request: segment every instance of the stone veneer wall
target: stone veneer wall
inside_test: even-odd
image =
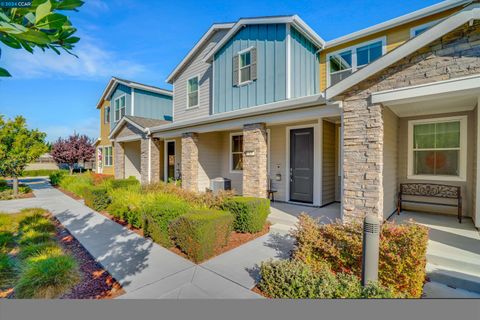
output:
[[[125,154],[123,146],[123,144],[115,141],[114,146],[114,158],[115,156],[114,163],[114,174],[116,179],[121,179],[125,178]]]
[[[267,132],[265,123],[259,123],[255,124],[248,124],[244,126],[243,133],[244,152],[243,163],[243,196],[261,197],[266,199],[267,195],[268,183],[268,160],[267,155],[268,149]],[[251,151],[255,152],[253,156],[246,155],[245,152],[251,152]]]
[[[370,99],[371,93],[381,91],[451,79],[480,73],[480,22],[475,22],[472,26],[466,25],[453,31],[416,52],[348,90],[338,99],[343,101],[344,131],[344,182],[343,213],[345,222],[362,218],[367,214],[374,214],[383,220],[383,105],[372,104]]]
[[[149,183],[148,178],[149,155],[149,151],[148,151],[150,140],[149,138],[142,138],[140,142],[140,154],[141,152],[140,160],[140,166],[141,184],[144,185]]]
[[[182,136],[181,147],[182,153],[181,162],[182,188],[191,191],[198,192],[198,168],[199,164],[198,139],[198,133],[184,133]]]

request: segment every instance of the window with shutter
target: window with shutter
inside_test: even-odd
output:
[[[232,82],[233,86],[238,86],[239,82],[238,66],[239,62],[239,57],[238,55],[234,55],[232,61],[232,65],[233,69],[232,74]]]
[[[233,70],[232,74],[233,78],[233,85],[236,86],[248,83],[252,81],[257,79],[257,55],[256,48],[250,48],[245,50],[241,51],[233,57]]]

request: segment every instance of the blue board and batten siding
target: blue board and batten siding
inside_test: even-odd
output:
[[[261,105],[286,99],[286,24],[271,24],[269,25],[248,25],[241,30],[231,39],[215,54],[214,61],[214,100],[213,113],[219,113],[226,112]],[[256,47],[257,51],[257,80],[246,85],[237,86],[233,86],[233,80],[232,75],[233,71],[232,64],[233,56],[240,51],[251,47]]]
[[[111,120],[112,118],[111,125],[111,130],[114,128],[120,119],[114,119],[115,113],[114,103],[115,99],[125,94],[126,106],[126,114],[129,115],[131,114],[131,88],[127,86],[122,84],[118,84],[116,88],[112,94],[110,99],[111,103]]]
[[[154,119],[158,119],[162,120],[171,119],[173,112],[173,98],[170,96],[160,94],[146,91],[138,89],[134,89],[134,116]]]
[[[320,92],[319,75],[319,61],[318,48],[302,34],[291,26],[290,32],[291,38],[290,45],[291,81],[291,97],[295,98],[312,95],[316,94]]]
[[[213,113],[220,113],[262,105],[287,99],[287,28],[286,24],[270,24],[266,25],[249,25],[243,28],[214,55],[214,92]],[[319,65],[318,48],[310,41],[293,27],[290,27],[290,71],[291,79],[290,98],[296,98],[319,93]],[[252,47],[256,47],[257,53],[257,80],[245,85],[234,86],[232,77],[233,71],[232,62],[234,56],[240,51]]]

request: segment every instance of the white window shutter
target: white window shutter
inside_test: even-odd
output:
[[[257,79],[257,50],[255,47],[251,49],[251,71],[250,69],[251,75],[251,79],[252,81]]]
[[[232,63],[232,82],[233,86],[238,86],[239,82],[239,58],[238,54],[236,54],[233,56]]]

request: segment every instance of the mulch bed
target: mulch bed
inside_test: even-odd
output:
[[[53,187],[55,188],[68,196],[76,200],[82,200],[84,199],[75,194],[58,186]]]
[[[72,255],[78,263],[82,278],[79,284],[74,287],[70,292],[62,296],[61,299],[112,299],[125,293],[120,284],[98,263],[94,259],[90,254],[68,231],[56,218],[53,218],[57,231],[56,238],[65,251]]]
[[[253,292],[258,294],[266,298],[270,299],[272,299],[268,296],[256,286],[252,288],[251,291],[253,291]]]

